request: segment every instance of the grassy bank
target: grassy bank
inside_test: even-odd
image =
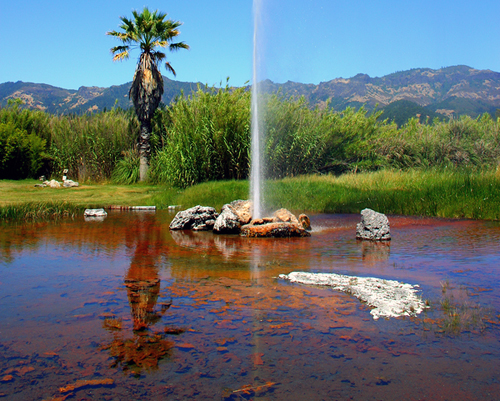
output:
[[[500,220],[500,176],[496,173],[476,173],[453,171],[410,171],[404,172],[387,170],[360,174],[346,174],[339,177],[328,175],[302,176],[267,182],[266,205],[271,209],[284,207],[297,212],[330,213],[358,213],[366,207],[388,214],[495,220]],[[248,182],[229,181],[205,183],[187,189],[177,197],[177,202],[187,207],[200,203],[219,207],[230,200],[247,197],[248,189]]]
[[[0,180],[0,220],[15,219],[38,219],[55,218],[83,214],[84,208],[98,208],[116,205],[136,206],[141,205],[156,205],[154,198],[159,196],[158,204],[164,201],[169,203],[169,199],[173,199],[178,194],[176,190],[150,185],[137,184],[133,185],[98,184],[90,185],[82,185],[76,188],[38,188],[34,186],[40,182],[36,180]]]
[[[309,175],[266,182],[266,204],[271,209],[282,207],[298,212],[321,213],[358,213],[364,208],[370,208],[388,214],[430,216],[452,218],[466,218],[492,220],[500,220],[500,174],[495,172],[475,173],[464,171],[427,171],[413,170],[404,172],[387,170],[360,174],[347,174],[337,177],[330,175]],[[221,181],[204,183],[181,190],[161,186],[145,185],[85,185],[78,188],[34,188],[35,181],[0,181],[0,218],[4,219],[14,215],[13,206],[27,211],[58,204],[63,210],[68,204],[82,209],[86,207],[105,207],[111,205],[156,205],[160,210],[170,205],[180,205],[184,209],[198,204],[213,206],[220,210],[222,205],[236,199],[248,199],[248,181]]]

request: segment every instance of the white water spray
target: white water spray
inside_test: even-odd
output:
[[[250,181],[250,196],[253,206],[252,215],[253,219],[262,217],[262,196],[261,192],[263,171],[262,166],[261,141],[263,136],[259,103],[259,82],[260,80],[259,71],[261,64],[260,55],[258,51],[260,40],[262,0],[253,0],[253,7],[254,28],[253,45],[253,70],[252,83],[251,106],[251,113],[252,117],[251,126],[251,158]]]

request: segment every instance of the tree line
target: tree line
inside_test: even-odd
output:
[[[500,162],[500,120],[485,114],[475,119],[466,116],[453,120],[422,123],[415,117],[399,128],[395,123],[380,118],[380,112],[368,112],[364,109],[347,108],[340,113],[329,108],[311,108],[304,98],[285,97],[279,94],[263,95],[264,152],[265,174],[270,179],[309,174],[338,174],[350,171],[370,171],[382,169],[441,168],[496,169]],[[140,159],[138,145],[141,124],[133,112],[115,109],[106,112],[76,116],[55,116],[44,112],[22,109],[20,102],[12,102],[0,110],[0,179],[36,178],[42,175],[58,177],[68,168],[70,178],[85,182],[111,181],[133,184],[139,179]],[[250,148],[251,123],[250,112],[250,92],[242,88],[235,89],[228,86],[221,88],[200,88],[188,96],[179,98],[168,106],[161,105],[152,117],[150,143],[151,151],[150,168],[147,179],[154,183],[184,187],[205,181],[247,178],[251,161]]]

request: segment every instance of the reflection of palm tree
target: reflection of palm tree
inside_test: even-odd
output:
[[[133,338],[125,338],[122,321],[108,318],[104,323],[104,328],[113,333],[113,340],[110,345],[105,347],[115,359],[114,366],[122,365],[124,370],[132,369],[137,374],[144,369],[152,369],[156,368],[160,359],[169,356],[174,343],[165,339],[165,334],[161,332],[155,332],[151,329],[161,318],[171,304],[163,304],[158,311],[156,307],[160,290],[161,281],[158,275],[158,269],[157,262],[161,255],[162,249],[162,228],[153,215],[141,214],[137,216],[140,221],[129,225],[125,234],[127,246],[133,250],[130,266],[126,273],[125,282],[130,307],[133,320]]]

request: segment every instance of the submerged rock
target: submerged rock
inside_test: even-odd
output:
[[[293,272],[287,275],[282,273],[279,278],[302,284],[331,286],[334,289],[351,294],[373,308],[370,312],[374,320],[383,317],[415,316],[423,311],[426,307],[421,298],[417,296],[418,286],[399,282],[394,280],[387,280],[379,278],[369,277],[360,277],[329,273]]]
[[[170,224],[169,228],[172,230],[187,230],[189,229],[201,231],[206,231],[212,229],[218,216],[215,208],[211,207],[197,205],[197,206],[178,212]]]
[[[356,239],[379,241],[391,240],[389,220],[386,215],[379,213],[367,208],[361,211],[361,222],[357,224],[356,231]]]
[[[214,233],[238,234],[241,230],[241,226],[250,222],[251,218],[251,202],[247,200],[235,200],[229,204],[225,204],[222,208],[220,215],[217,218],[213,227]]]

